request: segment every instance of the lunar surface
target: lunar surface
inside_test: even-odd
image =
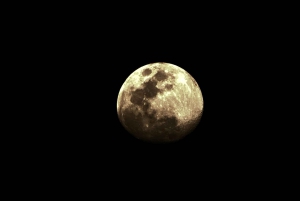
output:
[[[177,141],[183,138],[194,130],[199,123],[203,112],[203,97],[200,88],[194,78],[185,70],[175,65],[168,63],[152,63],[141,67],[136,70],[126,79],[119,92],[117,102],[117,111],[119,119],[125,129],[135,137],[143,141],[154,143],[168,143]]]

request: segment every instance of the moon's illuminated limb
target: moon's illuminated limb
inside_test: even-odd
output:
[[[120,120],[125,128],[134,135],[149,141],[159,141],[163,142],[170,141],[176,141],[188,134],[189,130],[187,127],[192,127],[199,122],[203,108],[203,99],[201,91],[197,83],[191,75],[181,68],[175,65],[167,63],[154,63],[143,66],[132,73],[125,81],[120,90],[117,102],[117,109]],[[132,118],[136,122],[131,122]],[[141,130],[137,124],[142,128]],[[166,134],[164,137],[164,130]]]

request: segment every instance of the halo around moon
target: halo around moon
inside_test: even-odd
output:
[[[160,62],[145,65],[139,68],[129,75],[121,87],[118,95],[117,104],[117,111],[119,119],[125,129],[135,137],[141,140],[154,143],[167,143],[177,141],[183,138],[196,128],[201,118],[203,110],[203,98],[202,93],[195,79],[185,70],[173,64]]]

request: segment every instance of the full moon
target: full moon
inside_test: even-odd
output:
[[[140,140],[152,143],[168,143],[178,141],[193,131],[199,123],[203,112],[203,98],[202,93],[195,79],[185,70],[173,64],[167,63],[159,62],[145,65],[139,68],[129,75],[121,87],[118,95],[117,104],[117,111],[118,117],[121,123],[126,130],[135,137]]]

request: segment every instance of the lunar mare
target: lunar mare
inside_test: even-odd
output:
[[[203,110],[203,98],[202,93],[195,79],[185,70],[173,64],[167,63],[152,63],[139,68],[128,77],[122,85],[118,95],[117,106],[117,111],[120,121],[126,130],[138,139],[145,141],[156,143],[165,143],[177,141],[181,139],[195,129],[201,118]]]

